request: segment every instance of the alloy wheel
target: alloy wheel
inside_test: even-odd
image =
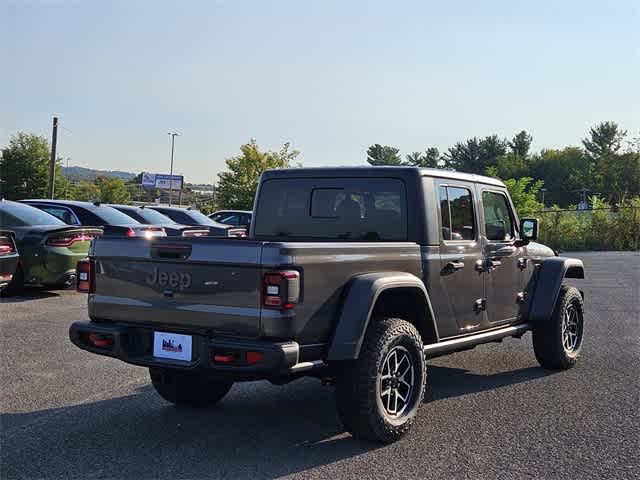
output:
[[[413,362],[410,354],[408,350],[402,346],[396,346],[389,351],[384,360],[381,374],[379,378],[379,396],[385,411],[390,417],[399,417],[404,413],[410,404],[414,388],[415,375]]]

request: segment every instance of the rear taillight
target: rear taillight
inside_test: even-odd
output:
[[[126,237],[135,237],[136,235],[136,233],[134,229],[129,227],[125,233]]]
[[[144,234],[143,234],[145,238],[165,237],[166,235],[165,229],[160,227],[154,227],[150,228],[147,228],[144,230]]]
[[[227,232],[227,236],[229,237],[242,238],[247,238],[247,230],[243,228],[239,228],[241,229],[228,229]]]
[[[210,235],[208,230],[185,230],[182,232],[182,236],[187,237],[198,237]]]
[[[292,309],[299,302],[300,292],[300,275],[298,271],[289,270],[291,271],[282,271],[268,272],[264,274],[263,297],[263,306],[269,308],[284,310]]]
[[[6,255],[17,252],[13,241],[11,237],[4,236],[0,236],[0,255]]]
[[[77,262],[76,273],[76,291],[84,293],[94,293],[95,289],[95,269],[94,260],[87,258]]]
[[[85,241],[89,241],[94,240],[95,236],[78,233],[76,234],[65,234],[48,238],[45,244],[49,246],[62,247],[67,247],[77,242]]]

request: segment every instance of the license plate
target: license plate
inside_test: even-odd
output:
[[[154,357],[185,361],[192,361],[192,338],[190,335],[162,332],[154,332],[154,342],[153,355]]]

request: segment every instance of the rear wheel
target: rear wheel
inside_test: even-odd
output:
[[[341,365],[336,380],[336,394],[338,414],[345,427],[354,437],[386,443],[397,441],[410,429],[424,396],[426,376],[426,365],[421,337],[413,325],[401,319],[393,318],[376,319],[369,328],[357,360]]]
[[[187,407],[203,408],[213,406],[227,394],[231,388],[233,384],[232,382],[217,380],[212,378],[206,374],[155,367],[150,367],[149,371],[152,383],[159,395],[164,399],[178,406]]]
[[[536,357],[541,366],[550,369],[567,369],[572,367],[576,362],[581,350],[583,338],[584,324],[583,300],[579,290],[574,287],[562,286],[551,318],[534,326],[533,333],[533,346]]]

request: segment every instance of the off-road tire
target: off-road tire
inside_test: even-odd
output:
[[[149,370],[151,380],[155,389],[162,398],[180,407],[206,408],[214,405],[228,393],[233,384],[232,382],[217,380],[210,377],[205,374],[154,367],[150,367]]]
[[[388,443],[395,442],[408,432],[415,419],[416,415],[424,397],[426,378],[426,364],[421,337],[415,327],[407,321],[396,318],[378,318],[372,320],[367,332],[357,360],[346,362],[338,366],[336,377],[336,400],[339,417],[346,428],[353,436],[360,439]],[[394,418],[388,414],[381,398],[382,373],[387,359],[398,347],[411,359],[413,371],[413,387],[406,395],[409,399],[406,403],[406,408],[400,416]]]
[[[584,318],[583,299],[577,288],[562,285],[551,318],[534,325],[533,332],[533,345],[535,356],[542,367],[554,370],[565,370],[571,368],[576,362],[581,350],[584,330]],[[574,311],[578,319],[577,338],[575,347],[569,349],[565,347],[563,336],[563,325],[565,316],[570,309]]]
[[[24,273],[21,265],[18,265],[12,279],[4,290],[0,294],[0,296],[5,297],[16,296],[21,295],[24,291]]]

